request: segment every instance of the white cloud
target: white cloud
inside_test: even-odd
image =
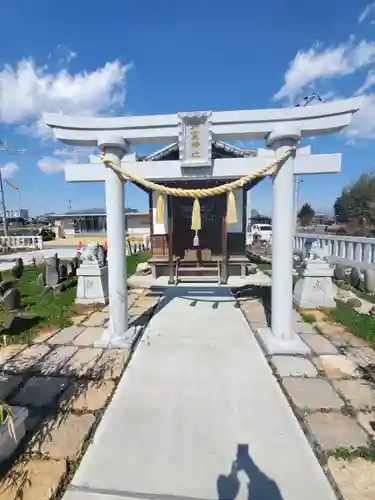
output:
[[[61,56],[58,62],[58,64],[62,64],[69,65],[70,62],[77,57],[78,53],[72,50],[68,47],[64,45],[59,45],[58,44],[57,49]]]
[[[361,95],[375,84],[375,70],[370,70],[367,75],[365,81],[360,88],[356,91],[356,95]]]
[[[354,115],[351,123],[345,131],[345,134],[348,139],[349,143],[353,143],[359,139],[375,139],[375,123],[374,119],[375,113],[375,93],[369,93],[362,96],[361,101],[360,110]]]
[[[358,20],[359,23],[363,23],[369,16],[375,8],[375,1],[366,6],[362,12],[360,14]]]
[[[43,111],[88,116],[107,111],[114,106],[122,105],[125,97],[125,75],[132,65],[122,65],[119,61],[107,62],[103,67],[91,72],[83,72],[71,74],[64,68],[56,73],[48,73],[45,67],[38,67],[32,59],[20,60],[16,66],[6,65],[0,73],[0,121],[8,124],[31,120],[37,124],[29,130],[37,134],[41,129],[38,121]]]
[[[75,148],[68,149],[62,148],[58,148],[53,151],[51,155],[46,156],[39,159],[37,163],[38,168],[45,173],[50,174],[61,172],[65,171],[66,167],[71,164],[81,163],[84,158],[87,159],[91,150],[91,148],[89,152],[87,149]]]
[[[284,77],[285,82],[281,89],[273,96],[274,100],[281,100],[286,99],[292,104],[302,91],[314,88],[315,81],[336,77],[349,75],[375,61],[375,43],[362,40],[356,43],[354,38],[350,37],[348,41],[337,46],[323,49],[321,44],[316,44],[307,51],[299,51],[291,63]]]
[[[7,163],[1,167],[1,171],[3,179],[10,179],[19,168],[18,164],[13,162],[9,162]]]

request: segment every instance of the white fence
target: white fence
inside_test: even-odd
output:
[[[304,252],[310,245],[314,241],[318,241],[322,249],[326,248],[331,261],[334,262],[341,262],[357,264],[362,264],[362,267],[375,267],[375,238],[355,237],[346,236],[326,235],[311,233],[300,233],[295,235],[294,240],[294,246],[295,250],[300,250]]]
[[[8,246],[14,249],[43,249],[43,240],[41,236],[10,236],[6,237],[1,235],[0,240],[0,245],[4,247],[4,246]]]

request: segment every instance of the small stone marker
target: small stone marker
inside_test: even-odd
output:
[[[365,292],[370,293],[375,293],[375,269],[366,269],[364,272],[364,286]]]
[[[67,265],[65,264],[60,264],[59,268],[60,276],[60,280],[66,280],[68,277],[68,272]]]
[[[340,264],[336,264],[334,271],[334,277],[336,280],[343,281],[346,277],[346,266]]]
[[[298,271],[299,278],[294,288],[293,295],[294,304],[299,308],[314,309],[321,307],[326,307],[330,308],[335,306],[334,296],[334,292],[332,284],[332,279],[333,271],[323,256],[324,249],[316,248],[312,246],[310,250],[310,257],[304,261],[306,263],[304,267],[301,266]]]
[[[76,256],[73,259],[74,264],[77,270],[80,266],[81,262],[81,252],[77,252]]]
[[[59,259],[57,255],[57,253],[55,256],[46,258],[45,261],[46,271],[45,269],[46,282],[46,286],[54,286],[58,284],[60,280],[60,272]]]
[[[12,268],[12,274],[15,279],[19,279],[22,277],[24,269],[24,265],[23,260],[22,258],[17,258]]]
[[[40,273],[37,278],[37,285],[40,292],[44,292],[45,291],[46,283],[45,275],[44,273]]]
[[[67,267],[68,277],[76,276],[76,268],[73,260],[72,259],[69,263],[68,261]]]
[[[353,287],[357,289],[361,288],[360,287],[361,279],[361,274],[360,270],[356,267],[354,267],[351,269],[350,278],[350,282]]]
[[[105,265],[106,261],[106,252],[105,248],[101,245],[98,245],[96,251],[96,257],[99,264],[101,266]]]
[[[8,290],[7,290],[3,297],[2,298],[2,302],[6,311],[14,311],[19,309],[21,305],[21,300],[20,293],[17,288],[12,288]]]
[[[4,296],[4,295],[7,291],[13,287],[13,281],[9,280],[5,280],[0,282],[0,297]]]

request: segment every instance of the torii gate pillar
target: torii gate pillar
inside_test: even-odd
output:
[[[108,256],[108,288],[110,300],[109,305],[109,324],[102,336],[96,344],[97,346],[127,348],[129,344],[126,333],[128,329],[127,282],[125,231],[125,213],[124,186],[123,181],[113,169],[107,167],[105,187],[107,222]],[[104,154],[104,159],[114,162],[116,166],[121,167],[121,160],[129,147],[128,143],[123,138],[113,135],[103,134],[98,137],[98,147]]]
[[[293,248],[294,226],[294,163],[295,153],[292,153],[280,167],[273,178],[272,203],[272,277],[271,303],[272,305],[271,328],[260,328],[257,333],[258,338],[268,354],[297,353],[309,353],[309,348],[294,331],[293,316],[293,296],[290,292],[293,288]],[[290,147],[295,146],[301,137],[301,132],[298,128],[284,127],[283,129],[275,130],[267,137],[267,145],[275,150],[276,158],[280,158]]]

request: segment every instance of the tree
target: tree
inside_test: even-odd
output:
[[[357,181],[344,188],[341,195],[336,200],[334,207],[335,214],[337,222],[347,223],[351,223],[362,229],[370,228],[375,226],[375,173],[369,173],[361,175]]]
[[[311,222],[315,215],[315,211],[314,210],[309,203],[305,203],[301,208],[298,214],[298,217],[300,221],[300,223],[304,226],[308,225]]]

